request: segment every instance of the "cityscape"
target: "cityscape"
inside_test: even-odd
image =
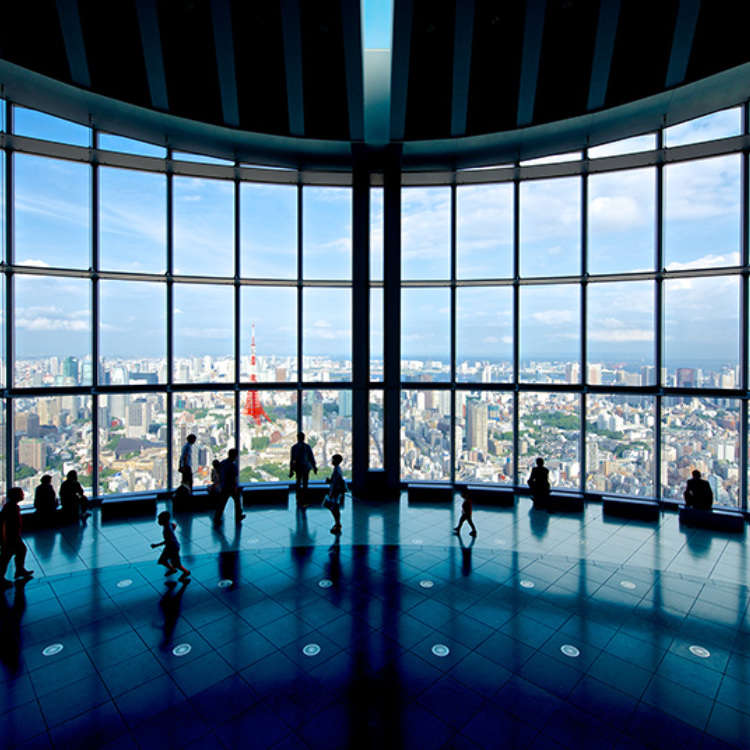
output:
[[[92,486],[92,408],[90,395],[61,395],[14,399],[14,482],[24,489],[28,504],[43,473],[50,474],[56,488],[66,473],[75,468],[87,493],[105,495],[167,488],[167,394],[148,392],[149,386],[166,381],[166,363],[163,359],[103,359],[98,374],[101,383],[143,388],[143,392],[98,396],[99,491]],[[544,457],[554,487],[580,489],[584,464],[588,491],[636,496],[654,496],[655,398],[637,394],[581,394],[569,392],[523,391],[518,396],[518,482],[523,484],[536,457]],[[177,482],[176,460],[188,434],[196,433],[193,460],[196,486],[208,485],[212,460],[223,459],[234,444],[236,421],[239,417],[240,480],[245,483],[288,481],[289,451],[298,430],[297,389],[281,388],[241,391],[238,416],[232,390],[172,392],[172,440],[173,482]],[[739,494],[740,401],[721,398],[665,397],[662,401],[662,463],[659,473],[663,497],[680,497],[691,469],[698,468],[710,482],[717,504],[737,506]],[[512,381],[512,364],[466,360],[457,365],[457,378],[477,388],[455,390],[455,482],[512,484],[514,472],[514,392],[482,389],[483,383]],[[430,388],[430,383],[448,380],[451,371],[446,363],[430,360],[403,360],[402,379],[415,387],[402,390],[400,444],[402,480],[450,481],[451,476],[451,390]],[[301,426],[314,450],[321,479],[331,474],[330,457],[337,452],[344,456],[344,474],[351,476],[352,390],[326,388],[323,383],[350,378],[350,361],[305,356],[303,366],[322,386],[302,391]],[[91,359],[52,357],[16,360],[17,387],[74,386],[91,382]],[[175,381],[232,384],[235,360],[206,356],[174,359]],[[296,358],[276,356],[241,357],[242,381],[296,383]],[[736,367],[718,366],[713,369],[676,368],[662,373],[666,385],[733,388],[738,379]],[[654,383],[653,366],[589,363],[586,375],[589,384],[646,385]],[[522,379],[540,383],[580,383],[578,362],[540,361],[521,362]],[[370,469],[383,467],[383,398],[376,382],[370,393]],[[585,446],[580,445],[583,397],[585,401]],[[382,361],[372,362],[373,379],[382,374]]]

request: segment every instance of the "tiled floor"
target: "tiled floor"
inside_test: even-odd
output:
[[[0,596],[0,743],[1,747],[214,748],[535,748],[750,747],[750,625],[746,538],[680,529],[675,514],[664,514],[659,524],[604,521],[600,506],[589,505],[582,516],[552,516],[531,509],[525,497],[512,509],[475,508],[479,535],[472,547],[449,534],[458,514],[452,507],[409,506],[403,497],[399,503],[348,502],[340,544],[329,534],[330,515],[321,509],[253,509],[238,529],[228,508],[223,532],[212,529],[207,514],[177,517],[178,534],[192,578],[189,584],[167,583],[148,544],[161,538],[154,520],[101,523],[97,512],[86,528],[28,534],[33,580]],[[56,643],[63,648],[49,657],[42,652]]]

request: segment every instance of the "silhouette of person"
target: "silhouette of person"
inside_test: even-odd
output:
[[[543,504],[550,494],[549,471],[544,465],[544,459],[540,457],[536,459],[536,464],[532,469],[527,483],[532,492],[533,502]]]
[[[172,645],[172,639],[179,619],[181,608],[181,601],[186,587],[190,582],[189,578],[181,579],[180,587],[173,579],[166,582],[167,590],[160,600],[159,605],[164,618],[163,631],[163,639],[159,646],[162,651],[168,651]]]
[[[464,522],[467,522],[471,529],[469,536],[476,537],[477,531],[472,519],[473,507],[472,502],[470,498],[465,498],[462,504],[462,513],[458,525],[454,530],[454,533],[460,536],[461,529]]]
[[[472,535],[472,538],[467,546],[464,542],[460,534],[458,536],[461,549],[462,559],[462,566],[461,571],[463,576],[468,576],[471,574],[472,566],[472,548],[476,541],[476,537]]]
[[[334,519],[334,525],[330,530],[330,532],[337,535],[341,533],[341,506],[346,490],[346,483],[343,477],[340,466],[343,461],[343,457],[339,454],[335,454],[331,459],[334,468],[330,478],[327,480],[330,484],[329,492],[325,504],[330,511]]]
[[[59,494],[63,515],[68,522],[79,520],[84,520],[91,515],[88,509],[88,501],[78,480],[77,472],[71,469],[68,473],[60,488]]]
[[[237,459],[238,453],[235,447],[228,451],[227,458],[220,462],[219,467],[219,478],[221,490],[217,507],[215,512],[213,521],[214,525],[218,525],[222,520],[224,510],[229,497],[233,498],[235,510],[235,523],[239,524],[246,517],[242,510],[239,485],[239,471],[237,463]]]
[[[210,477],[211,482],[209,486],[209,496],[215,499],[219,498],[221,492],[220,469],[220,463],[218,460],[214,459],[212,463],[212,467]]]
[[[33,571],[25,569],[25,560],[27,552],[27,548],[21,537],[22,521],[20,509],[18,504],[24,500],[24,491],[19,487],[11,487],[8,492],[5,503],[0,514],[2,550],[0,557],[0,588],[11,588],[14,582],[8,581],[5,577],[10,558],[15,557],[15,579],[27,578],[33,575]]]
[[[192,455],[192,447],[197,440],[196,435],[191,433],[187,436],[186,441],[181,451],[178,469],[182,477],[182,484],[186,486],[192,494],[193,484]]]
[[[692,478],[687,481],[687,485],[683,495],[685,500],[686,506],[699,509],[710,510],[713,502],[713,493],[709,482],[701,478],[701,472],[697,469],[692,471]]]
[[[152,549],[163,545],[163,551],[157,563],[166,567],[165,576],[171,575],[179,570],[183,573],[179,580],[183,583],[190,575],[190,571],[185,568],[182,564],[180,556],[180,546],[175,534],[176,524],[171,522],[171,517],[169,511],[162,511],[157,518],[158,524],[163,527],[163,541],[151,544]]]
[[[22,673],[24,668],[21,658],[22,645],[21,622],[26,609],[25,585],[31,580],[27,577],[16,581],[13,600],[13,604],[9,606],[5,596],[0,596],[0,662],[4,667],[7,674],[14,677]]]
[[[290,453],[290,464],[289,477],[295,476],[295,490],[297,505],[304,504],[305,498],[307,491],[309,479],[309,475],[311,468],[317,475],[317,465],[311,447],[305,441],[305,434],[300,432],[297,436],[297,443],[292,446]]]
[[[34,503],[34,508],[40,520],[43,525],[51,525],[54,523],[55,513],[58,506],[58,502],[56,494],[52,485],[52,477],[46,474],[41,477],[40,484],[35,488]]]

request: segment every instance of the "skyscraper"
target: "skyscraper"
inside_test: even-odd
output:
[[[467,402],[466,431],[466,441],[468,450],[478,450],[486,452],[488,447],[488,436],[487,432],[488,422],[488,413],[487,404],[479,400],[472,399]]]

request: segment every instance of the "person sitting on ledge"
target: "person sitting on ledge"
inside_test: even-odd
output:
[[[687,485],[683,496],[687,507],[692,507],[705,510],[710,510],[713,502],[713,493],[709,482],[701,478],[701,472],[698,470],[692,470],[692,479],[687,480]]]
[[[34,503],[34,508],[40,519],[45,524],[51,524],[54,520],[56,510],[58,506],[58,502],[56,494],[52,484],[52,477],[46,474],[41,477],[40,484],[35,488]]]
[[[532,493],[532,498],[535,504],[538,503],[543,504],[549,496],[550,492],[549,475],[549,471],[544,465],[544,461],[541,457],[536,459],[536,466],[533,467],[527,483]]]
[[[88,518],[91,514],[88,510],[88,501],[78,480],[78,476],[76,470],[72,470],[67,473],[66,478],[61,484],[59,494],[63,515],[66,521],[70,523]]]

